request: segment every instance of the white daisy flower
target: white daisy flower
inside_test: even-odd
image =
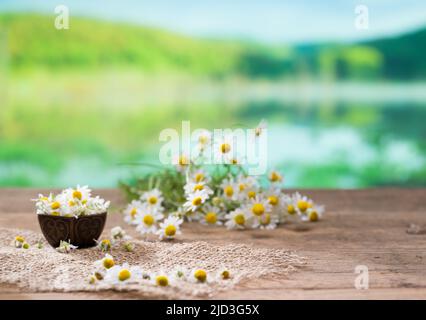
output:
[[[36,203],[35,202],[36,212],[38,214],[48,214],[52,211],[51,206],[52,202],[54,202],[54,196],[55,195],[51,194],[47,197],[41,194],[39,194],[37,199],[33,199]]]
[[[77,246],[75,246],[69,243],[70,242],[62,241],[61,239],[59,247],[56,248],[57,251],[61,253],[69,253],[74,250],[77,249]]]
[[[223,198],[229,201],[234,201],[238,200],[239,196],[239,189],[237,185],[235,183],[232,178],[228,178],[223,180],[220,186],[223,193]]]
[[[172,271],[171,273],[171,277],[173,277],[174,281],[182,281],[187,279],[188,275],[188,272],[185,267],[184,269],[182,266],[176,266]]]
[[[159,189],[155,188],[142,194],[141,199],[142,200],[149,206],[159,211],[163,211],[162,204],[162,203],[164,199],[162,195],[162,193]]]
[[[111,250],[112,246],[112,244],[110,240],[108,239],[97,240],[97,247],[103,252],[107,252]]]
[[[181,234],[180,227],[180,226],[183,222],[183,220],[176,217],[170,216],[167,218],[162,222],[161,222],[159,226],[161,228],[156,232],[159,236],[160,240],[167,239],[172,239],[177,235]]]
[[[22,248],[23,246],[26,242],[25,243],[25,238],[21,236],[16,236],[13,242],[13,245],[17,248]]]
[[[108,269],[105,276],[104,281],[110,284],[115,285],[119,285],[129,283],[134,283],[138,282],[138,280],[142,279],[142,270],[137,266],[129,266],[126,262],[122,265],[116,265]]]
[[[187,182],[189,183],[185,184],[184,189],[185,193],[188,194],[194,193],[198,191],[203,191],[209,196],[213,194],[213,192],[209,186],[204,182],[200,182],[196,183],[192,182]]]
[[[215,140],[213,144],[213,154],[215,158],[215,162],[225,164],[229,163],[229,159],[234,157],[236,156],[235,143],[234,144],[235,139],[234,135],[223,135],[225,136],[217,137],[215,135]]]
[[[94,197],[96,198],[90,198],[87,200],[85,214],[92,215],[97,214],[106,213],[110,205],[110,201],[106,201],[98,196]]]
[[[123,239],[127,237],[125,230],[124,230],[119,226],[115,226],[117,227],[113,227],[110,232],[111,234],[111,238],[114,240],[118,240]]]
[[[137,225],[136,230],[142,234],[156,233],[157,229],[157,222],[162,219],[164,218],[163,214],[154,210],[153,211],[150,207],[146,207],[145,209],[140,212],[137,216]]]
[[[219,269],[216,274],[216,279],[219,280],[228,280],[232,278],[233,276],[230,271],[229,268],[223,267],[219,268]]]
[[[262,195],[258,195],[255,197],[250,199],[247,204],[246,203],[245,209],[250,216],[250,214],[256,217],[260,217],[264,214],[267,213],[271,213],[272,209],[272,207],[269,203],[268,199],[266,198]]]
[[[290,196],[286,194],[284,194],[283,197],[283,201],[284,203],[283,208],[283,212],[287,215],[292,216],[296,216],[297,214],[297,204],[295,201],[293,196]]]
[[[307,214],[304,216],[303,216],[302,220],[306,220],[311,222],[315,222],[319,220],[323,215],[325,210],[324,206],[316,205],[314,203],[313,207],[307,209]]]
[[[190,158],[185,154],[181,154],[173,157],[172,163],[175,165],[177,171],[182,172],[183,172],[187,171],[190,165]]]
[[[260,229],[269,229],[267,230],[275,229],[277,226],[279,222],[279,218],[277,214],[271,213],[265,213],[260,217],[258,218],[259,222],[259,225]]]
[[[208,283],[212,281],[211,277],[208,272],[204,269],[200,268],[195,268],[193,269],[192,269],[188,278],[189,281],[196,283]]]
[[[76,188],[69,188],[65,190],[64,189],[64,194],[68,200],[73,201],[79,201],[83,203],[84,204],[91,196],[91,188],[90,190],[88,186],[80,186],[78,184]]]
[[[280,188],[276,188],[272,187],[265,191],[265,195],[267,198],[268,202],[272,207],[272,212],[276,214],[280,214],[281,213],[284,206],[284,200],[282,192]]]
[[[133,200],[130,204],[129,203],[124,211],[124,221],[129,224],[131,225],[135,225],[139,222],[136,219],[137,215],[140,214],[145,206],[143,205],[141,201],[137,200]]]
[[[188,175],[188,180],[191,182],[197,183],[201,183],[202,182],[207,183],[210,181],[210,177],[209,176],[204,170],[200,169],[193,172]]]
[[[204,190],[200,190],[202,191],[197,191],[188,195],[187,196],[187,200],[184,204],[183,206],[186,211],[190,211],[194,212],[198,210],[205,201],[209,198],[209,194]]]
[[[307,214],[307,211],[308,209],[313,207],[313,201],[307,197],[305,196],[300,195],[297,191],[292,197],[293,197],[293,200],[296,207],[295,207],[298,213],[298,214],[302,216]]]
[[[169,276],[166,272],[162,272],[162,271],[153,275],[151,278],[152,283],[157,286],[164,287],[170,286],[172,284],[173,278]]]
[[[281,174],[277,171],[274,170],[269,173],[268,178],[271,183],[276,184],[281,183],[283,180],[283,178]]]
[[[255,136],[258,137],[262,135],[265,131],[267,128],[267,121],[264,119],[262,119],[259,124],[258,124],[254,130],[255,130]]]
[[[104,258],[101,259],[94,262],[94,266],[98,269],[104,270],[112,268],[115,264],[113,257],[109,254],[105,254]]]
[[[225,226],[229,229],[244,229],[249,226],[251,225],[251,220],[253,220],[252,216],[247,215],[246,211],[245,211],[240,208],[238,208],[233,211],[232,211],[225,216],[226,221]]]
[[[201,151],[203,151],[208,148],[211,144],[211,138],[212,134],[210,131],[206,130],[199,130],[198,134],[197,135],[197,148]]]
[[[211,205],[208,205],[204,208],[203,209],[204,213],[202,214],[200,218],[200,222],[205,225],[211,225],[209,226],[215,225],[219,226],[222,225],[223,215],[220,210],[220,209],[216,207]]]

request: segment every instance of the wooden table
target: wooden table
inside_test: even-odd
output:
[[[327,211],[325,218],[317,223],[298,225],[285,225],[269,232],[260,230],[234,231],[230,232],[220,228],[207,228],[199,224],[184,225],[181,240],[186,241],[200,240],[200,230],[203,229],[203,239],[219,244],[231,241],[247,243],[261,247],[270,247],[291,249],[308,258],[307,265],[286,279],[267,278],[243,282],[231,291],[220,293],[213,298],[223,299],[426,299],[426,189],[372,189],[351,191],[341,190],[305,190],[304,192],[315,200],[326,205]],[[39,230],[32,204],[29,200],[45,190],[27,189],[0,189],[0,226]],[[13,285],[0,285],[0,299],[39,299],[52,298],[56,299],[121,298],[138,298],[131,294],[105,293],[35,293],[23,292]],[[108,199],[115,205],[108,219],[106,229],[117,225],[125,226],[117,209],[126,202],[118,190],[101,190],[96,192]],[[354,273],[356,265],[366,265],[369,271],[369,290],[355,290],[354,281],[358,275]],[[416,234],[407,233],[407,229],[411,223],[423,228]]]

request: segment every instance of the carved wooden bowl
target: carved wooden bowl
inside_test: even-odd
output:
[[[102,232],[105,225],[107,213],[106,213],[77,217],[79,218],[71,217],[56,216],[39,214],[38,218],[41,229],[44,236],[50,245],[55,248],[59,246],[61,240],[69,242],[73,245],[78,246],[78,248],[86,248],[95,246]]]

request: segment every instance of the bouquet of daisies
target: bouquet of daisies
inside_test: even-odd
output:
[[[252,176],[248,175],[243,165],[232,153],[232,145],[226,138],[222,141],[211,142],[211,132],[202,132],[198,140],[200,153],[194,160],[184,155],[177,156],[175,168],[167,167],[138,179],[131,184],[121,184],[131,200],[124,212],[124,218],[127,223],[134,226],[142,234],[157,234],[162,239],[170,239],[180,232],[179,228],[183,221],[196,221],[208,226],[223,226],[229,229],[274,229],[279,224],[289,221],[299,221],[314,222],[320,219],[324,211],[324,207],[316,204],[309,198],[298,193],[290,194],[285,193],[282,188],[283,176],[276,170],[270,171],[266,177]],[[209,148],[213,148],[227,159],[224,163],[210,167],[202,165],[203,153]],[[262,134],[266,123],[262,122],[254,131],[256,137]]]
[[[79,187],[79,185],[75,188],[69,188],[56,195],[52,194],[52,193],[47,196],[40,194],[37,199],[34,199],[36,208],[36,213],[38,214],[58,216],[73,217],[77,218],[81,216],[105,213],[109,209],[110,202],[103,199],[98,196],[94,197],[91,196],[91,190],[86,186]]]

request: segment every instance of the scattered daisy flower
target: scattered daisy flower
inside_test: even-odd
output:
[[[110,251],[112,247],[111,241],[108,239],[104,239],[100,241],[98,241],[98,246],[101,251],[104,252]]]
[[[201,215],[200,222],[205,225],[215,225],[219,226],[222,225],[222,221],[223,217],[221,213],[220,209],[214,206],[209,205],[204,208],[204,213]]]
[[[69,253],[74,250],[78,248],[78,247],[73,245],[70,243],[66,241],[62,241],[61,239],[59,246],[59,247],[56,248],[57,251],[61,253]]]
[[[181,234],[180,227],[181,223],[182,224],[183,220],[176,217],[171,216],[167,218],[161,223],[160,224],[160,229],[156,232],[159,236],[160,240],[167,239],[174,239],[176,235],[177,235]]]
[[[108,269],[112,268],[115,264],[113,257],[109,254],[106,254],[103,258],[94,262],[94,266],[101,269]]]
[[[114,240],[120,240],[125,238],[126,236],[126,232],[119,226],[115,226],[117,227],[113,227],[110,232],[111,234],[111,238]]]
[[[127,240],[124,244],[123,242],[123,249],[127,252],[133,252],[134,250],[135,245],[132,243],[128,241]]]
[[[147,207],[142,212],[138,214],[137,219],[137,225],[136,230],[142,234],[156,233],[157,229],[157,222],[161,220],[164,216],[160,213]]]
[[[189,279],[193,282],[200,283],[206,283],[210,281],[207,271],[203,269],[200,269],[196,268],[191,271]]]
[[[16,248],[22,248],[24,243],[25,243],[25,238],[21,236],[16,236],[13,243]]]
[[[157,210],[162,211],[162,203],[164,199],[162,195],[162,192],[158,189],[156,188],[149,191],[143,193],[141,197],[141,200],[145,202],[148,206]]]
[[[131,225],[135,225],[138,223],[136,219],[137,215],[140,213],[144,206],[140,200],[134,200],[129,204],[128,204],[126,208],[123,213],[124,213],[124,221],[129,224]]]
[[[120,285],[128,283],[136,283],[138,279],[142,279],[142,270],[137,266],[129,266],[126,262],[122,265],[116,265],[107,270],[104,280],[106,282],[113,285]]]

